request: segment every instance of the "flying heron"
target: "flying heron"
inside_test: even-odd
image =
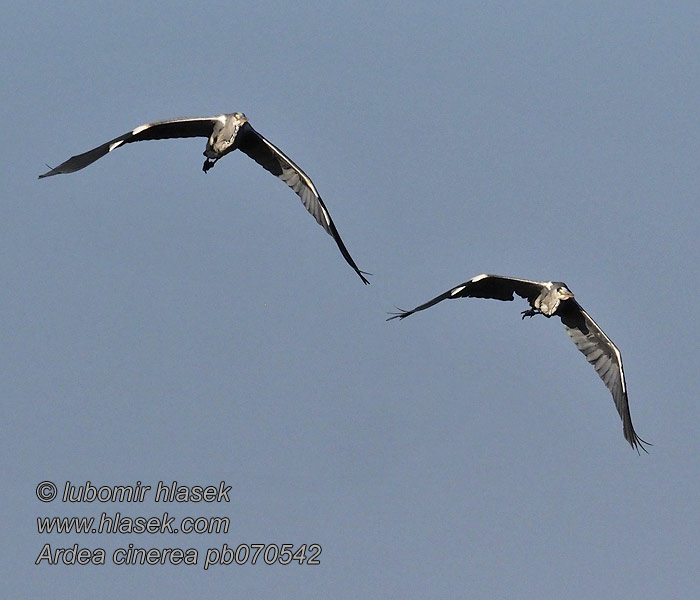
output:
[[[446,299],[469,297],[512,301],[515,294],[527,300],[531,308],[521,313],[523,318],[541,314],[548,318],[554,316],[559,316],[567,332],[577,347],[586,357],[612,394],[615,405],[622,420],[624,437],[638,453],[640,448],[647,453],[645,445],[651,445],[639,437],[634,429],[631,418],[621,356],[619,350],[603,331],[578,303],[566,284],[562,282],[540,282],[482,273],[411,310],[401,310],[386,320],[405,318],[416,312],[426,309]]]
[[[288,157],[278,148],[261,135],[252,127],[243,113],[237,112],[211,117],[177,118],[140,125],[133,130],[84,153],[74,156],[43,174],[39,178],[74,172],[84,168],[122,145],[138,141],[177,138],[202,137],[208,138],[204,155],[206,159],[202,167],[205,174],[220,158],[238,148],[268,171],[282,180],[299,196],[306,209],[335,241],[341,253],[365,284],[369,284],[364,272],[359,269],[346,248],[324,203],[310,178]]]

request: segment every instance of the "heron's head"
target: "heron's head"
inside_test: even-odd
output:
[[[574,297],[574,294],[570,291],[566,285],[560,285],[556,290],[557,295],[560,300],[566,300]]]

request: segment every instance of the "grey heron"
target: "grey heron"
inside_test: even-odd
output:
[[[523,318],[541,314],[546,317],[559,316],[568,334],[579,350],[594,367],[599,376],[611,393],[616,407],[622,421],[624,437],[638,453],[640,448],[647,453],[645,445],[651,445],[639,437],[634,429],[631,418],[621,355],[617,347],[578,303],[565,283],[551,281],[541,282],[488,274],[480,274],[411,310],[402,310],[387,319],[403,319],[447,299],[470,297],[512,301],[515,294],[527,300],[531,308],[521,313]]]
[[[346,248],[324,203],[310,178],[287,156],[252,127],[243,113],[236,112],[210,117],[177,118],[147,123],[84,153],[74,156],[43,174],[39,178],[74,172],[84,168],[122,145],[136,141],[199,137],[208,138],[204,155],[206,159],[202,167],[205,174],[220,158],[238,148],[268,171],[282,180],[299,196],[306,209],[335,241],[346,262],[353,268],[365,284],[369,284],[364,272],[359,269]]]

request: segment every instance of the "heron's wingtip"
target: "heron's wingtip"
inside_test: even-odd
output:
[[[640,449],[645,452],[643,453],[649,454],[649,452],[645,446],[653,447],[653,444],[644,440],[637,436],[636,436],[634,440],[628,441],[637,452],[641,456]]]
[[[392,315],[385,320],[388,321],[395,319],[399,319],[401,320],[406,317],[413,313],[413,311],[405,310],[398,307],[394,307],[400,312],[394,312],[386,313]]]
[[[630,431],[623,431],[626,441],[631,445],[633,449],[637,451],[638,455],[641,455],[640,449],[647,454],[650,454],[645,446],[653,446],[653,444],[644,440],[638,436],[633,429]]]
[[[40,179],[43,178],[57,174],[55,171],[55,168],[51,167],[50,165],[46,164],[46,165],[49,169],[50,170],[45,173],[41,174],[36,178]]]

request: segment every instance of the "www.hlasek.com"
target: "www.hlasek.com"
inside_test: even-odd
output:
[[[187,516],[178,518],[165,512],[157,516],[127,516],[118,511],[101,513],[98,517],[69,517],[45,516],[37,518],[37,533],[42,534],[183,534],[207,535],[228,533],[230,525],[229,516]],[[78,486],[66,481],[60,498],[63,503],[84,503],[143,502],[147,499],[156,502],[197,503],[230,502],[229,494],[232,488],[221,481],[218,485],[204,486],[185,486],[175,481],[168,483],[159,481],[151,497],[148,493],[153,488],[138,481],[132,486],[93,485],[90,481]],[[34,564],[65,565],[104,565],[108,559],[115,565],[199,565],[200,551],[193,547],[148,548],[129,543],[111,551],[101,547],[93,548],[82,547],[78,544],[57,547],[45,542]],[[207,548],[202,563],[205,570],[214,565],[296,564],[318,565],[322,549],[320,544],[274,544],[242,543],[235,545],[224,544],[219,546]],[[58,488],[53,482],[43,481],[36,487],[36,497],[43,502],[50,502],[59,497]]]

